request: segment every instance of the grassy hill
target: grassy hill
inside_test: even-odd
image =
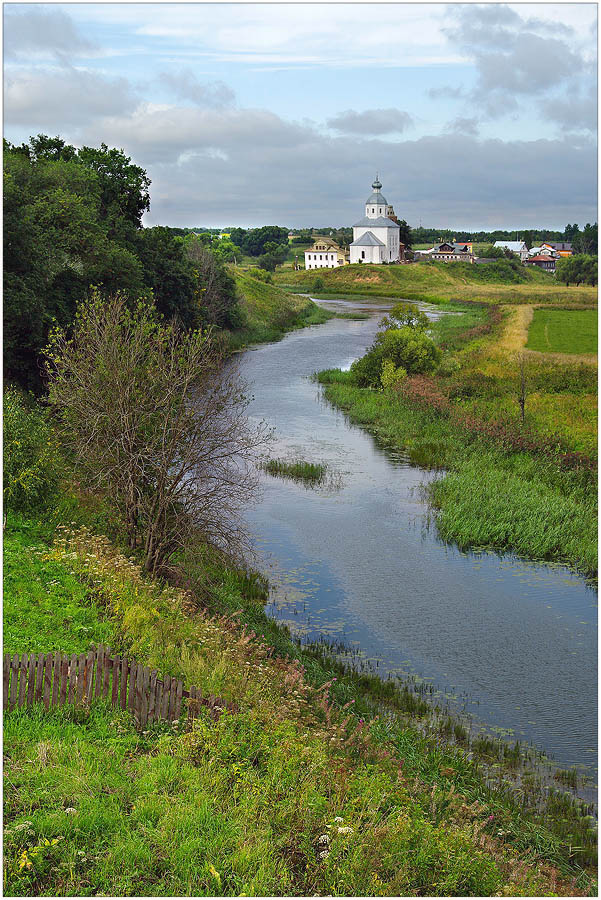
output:
[[[412,265],[352,265],[330,270],[292,272],[288,270],[277,272],[274,279],[280,286],[295,290],[313,290],[320,294],[357,294],[379,296],[392,296],[433,302],[458,299],[502,303],[576,303],[586,305],[597,303],[597,288],[588,286],[570,287],[557,284],[552,275],[529,267],[504,277],[491,266],[478,266],[465,263],[443,263],[425,262]],[[323,281],[323,287],[314,288],[317,276]]]
[[[240,347],[249,343],[277,340],[287,331],[313,324],[320,324],[332,316],[322,310],[312,301],[289,292],[274,284],[264,283],[238,267],[232,271],[236,280],[243,323],[230,337],[234,347]]]

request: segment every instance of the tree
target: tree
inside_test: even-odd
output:
[[[385,329],[392,328],[409,327],[425,329],[429,326],[429,321],[427,316],[417,305],[407,302],[398,302],[391,310],[388,315],[381,320],[380,327]]]
[[[109,496],[127,537],[129,548],[142,552],[145,570],[156,573],[167,569],[174,554],[200,537],[230,554],[239,554],[248,543],[240,515],[242,507],[254,496],[257,484],[256,459],[270,438],[264,425],[252,426],[244,416],[248,401],[234,364],[223,365],[223,358],[210,333],[185,332],[175,323],[164,324],[151,304],[139,303],[132,311],[120,296],[103,299],[97,292],[79,308],[72,338],[59,328],[53,331],[46,353],[50,404],[65,447],[69,449],[84,486]]]
[[[569,257],[559,259],[556,264],[556,279],[561,282],[567,285],[572,284],[588,284],[593,285],[597,284],[598,276],[598,272],[597,257],[584,254],[576,254]]]
[[[185,248],[187,257],[190,262],[195,280],[195,294],[200,324],[204,326],[213,325],[223,328],[234,328],[240,326],[241,318],[235,281],[217,255],[191,235],[185,239]]]
[[[412,232],[410,227],[405,220],[399,220],[400,229],[399,238],[400,242],[405,245],[405,250],[411,250],[412,245],[413,241],[413,237]]]
[[[152,290],[158,311],[168,319],[177,316],[184,327],[193,328],[201,324],[198,304],[196,298],[196,282],[195,275],[180,238],[175,237],[169,228],[162,226],[142,230],[136,234],[136,252],[142,264],[145,285]]]
[[[572,245],[573,243],[573,252],[577,254],[598,255],[598,233],[597,222],[593,225],[587,223],[582,232],[579,232],[573,236]]]
[[[402,369],[408,374],[420,374],[432,372],[440,361],[442,354],[440,350],[422,328],[405,326],[400,328],[390,328],[378,334],[368,353],[352,364],[351,369],[356,382],[360,386],[380,387],[384,364],[389,360],[396,369]]]

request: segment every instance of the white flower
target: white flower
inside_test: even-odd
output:
[[[77,814],[77,810],[76,809],[72,807],[69,807],[65,809],[65,813],[70,815]]]
[[[318,839],[318,843],[322,844],[326,844],[330,842],[330,838],[328,834],[322,834]]]
[[[338,816],[334,818],[334,822],[343,822],[343,818]]]
[[[329,855],[329,851],[328,850],[324,850],[319,853],[319,857],[322,859],[326,859]]]
[[[349,834],[353,833],[353,828],[349,826],[345,826],[343,827],[338,827],[337,831],[338,831],[339,834]]]

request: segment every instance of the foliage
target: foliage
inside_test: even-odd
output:
[[[597,336],[598,318],[596,309],[576,310],[546,309],[536,308],[534,312],[532,322],[529,328],[526,348],[543,352],[557,352],[571,354],[595,354],[597,350]]]
[[[380,385],[382,370],[385,361],[391,361],[396,368],[402,367],[409,375],[434,371],[442,355],[440,350],[422,329],[409,326],[398,328],[389,328],[378,334],[371,348],[363,357],[352,364],[351,371],[358,386],[367,386],[376,387]]]
[[[387,315],[380,321],[380,327],[385,329],[392,328],[410,327],[423,329],[429,327],[430,322],[426,314],[415,304],[405,302],[401,301],[394,306]]]
[[[141,229],[136,235],[135,243],[137,255],[142,264],[144,283],[152,292],[157,309],[167,320],[176,316],[184,328],[194,328],[201,324],[199,307],[196,296],[197,284],[194,271],[187,256],[181,240],[174,236],[169,228],[159,226]]]
[[[193,236],[189,236],[184,243],[186,253],[195,281],[195,299],[198,323],[204,327],[212,325],[222,328],[237,328],[242,322],[235,280],[230,273],[221,259]]]
[[[567,285],[574,284],[578,285],[583,284],[596,285],[598,280],[598,257],[585,254],[576,254],[569,257],[565,257],[558,260],[556,264],[556,279],[561,282]]]
[[[255,278],[264,283],[271,284],[273,283],[273,278],[270,272],[263,269],[257,268],[250,268],[248,273],[251,277]]]
[[[59,444],[48,420],[47,411],[37,404],[33,397],[27,398],[18,390],[10,387],[4,391],[3,402],[4,494],[4,511],[16,511],[29,512],[42,509],[56,496],[62,470]]]
[[[390,360],[386,360],[383,364],[380,379],[382,388],[385,390],[392,389],[398,389],[403,381],[407,376],[406,370],[402,367],[395,367],[394,363]]]
[[[253,467],[255,455],[268,439],[264,427],[252,428],[243,417],[247,402],[233,365],[224,368],[222,355],[210,335],[196,331],[185,333],[175,323],[162,324],[153,306],[141,303],[131,312],[119,296],[105,301],[96,294],[78,310],[72,340],[59,328],[52,333],[48,354],[49,401],[59,423],[63,441],[73,454],[76,467],[88,488],[110,495],[132,550],[141,545],[147,571],[158,571],[195,533],[234,553],[246,541],[238,511],[252,497],[256,482]]]
[[[236,228],[232,229],[230,235],[230,239],[234,244],[242,249],[244,253],[255,257],[260,256],[269,250],[273,251],[275,247],[284,246],[287,254],[288,252],[288,229],[278,226],[262,226],[264,227],[247,230]],[[266,245],[272,245],[268,248]]]
[[[575,254],[598,255],[598,227],[596,222],[594,225],[587,223],[582,232],[577,230],[572,236],[573,251]]]
[[[320,276],[318,276],[313,279],[312,285],[312,289],[314,292],[318,292],[324,289],[325,284],[323,278]]]

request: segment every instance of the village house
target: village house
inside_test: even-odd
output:
[[[458,261],[474,262],[474,256],[472,246],[472,242],[468,241],[463,242],[449,241],[442,241],[428,250],[415,252],[415,259],[432,259],[445,262]]]
[[[400,228],[392,207],[381,193],[382,185],[377,176],[372,186],[373,191],[365,203],[365,216],[353,226],[353,241],[350,245],[350,263],[370,263],[377,264],[397,262],[404,258],[404,245],[400,241]]]
[[[549,246],[553,249],[558,253],[560,257],[570,257],[573,253],[573,248],[571,242],[562,241],[560,242],[549,242],[548,246]]]
[[[524,261],[524,265],[534,265],[555,275],[556,267],[556,258],[548,254],[539,254],[530,257]]]
[[[345,252],[335,241],[328,237],[321,236],[315,240],[312,247],[308,248],[305,252],[305,269],[332,268],[344,265],[348,263],[348,251]]]
[[[528,256],[529,251],[524,241],[516,241],[495,241],[494,246],[495,248],[506,249],[518,255],[523,262]]]

